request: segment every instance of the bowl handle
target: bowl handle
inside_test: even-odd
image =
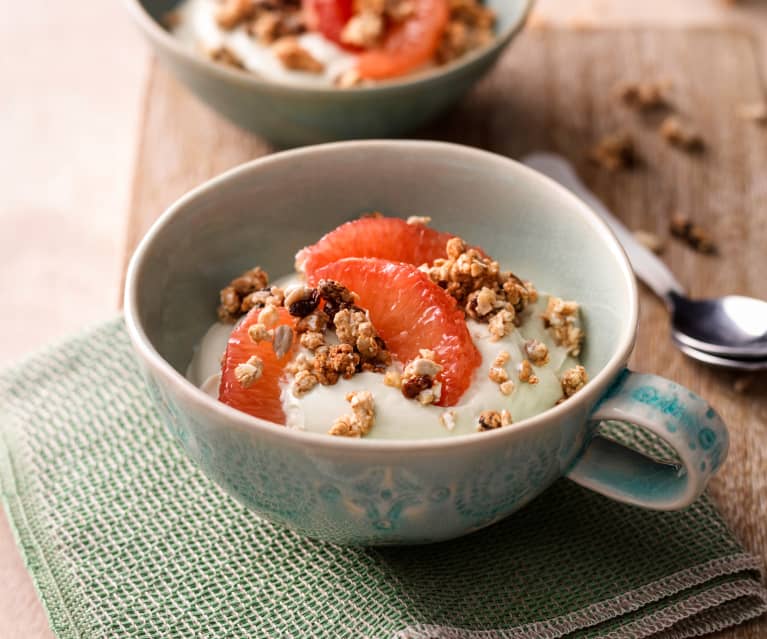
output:
[[[686,388],[659,376],[636,373],[625,369],[599,401],[589,419],[602,424],[613,422],[614,426],[631,425],[629,437],[621,436],[596,434],[566,476],[581,485],[618,501],[657,510],[677,510],[690,505],[701,495],[708,480],[724,462],[728,451],[728,433],[724,422],[709,404]],[[627,439],[632,440],[645,454],[629,447]]]

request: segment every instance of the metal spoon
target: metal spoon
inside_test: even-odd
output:
[[[555,180],[585,201],[611,228],[625,249],[636,275],[665,302],[672,315],[672,336],[676,344],[688,355],[714,365],[753,369],[754,364],[767,368],[767,302],[742,296],[729,296],[706,300],[692,300],[686,297],[683,288],[665,264],[655,255],[635,239],[633,235],[597,198],[579,179],[570,163],[564,157],[551,153],[534,153],[523,159],[524,163]]]
[[[676,340],[672,334],[672,340],[679,349],[686,355],[692,358],[712,366],[755,372],[758,371],[767,370],[767,359],[736,359],[717,356],[691,347]]]

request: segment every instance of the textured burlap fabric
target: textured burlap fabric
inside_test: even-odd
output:
[[[129,638],[232,639],[325,637],[330,638],[681,637],[696,636],[755,616],[767,610],[767,593],[760,584],[758,561],[744,553],[706,497],[682,513],[654,513],[614,503],[563,480],[515,516],[482,532],[452,542],[416,548],[350,549],[309,540],[257,518],[223,493],[191,464],[168,436],[144,388],[121,320],[115,320],[33,356],[0,376],[0,474],[5,505],[23,555],[56,634],[63,639]]]

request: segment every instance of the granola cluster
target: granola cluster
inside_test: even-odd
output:
[[[263,307],[269,304],[276,306],[281,306],[284,298],[284,291],[278,287],[270,287],[268,273],[259,267],[254,267],[233,280],[220,291],[220,303],[218,309],[218,317],[222,322],[233,323],[252,309],[258,307]]]
[[[450,0],[450,18],[437,50],[436,59],[439,64],[445,64],[463,55],[471,50],[488,44],[493,38],[493,31],[496,19],[495,13],[476,0]]]
[[[587,372],[583,366],[579,365],[565,371],[561,376],[560,381],[563,393],[563,397],[560,402],[571,397],[585,386],[588,380]]]
[[[519,380],[523,383],[534,385],[538,384],[540,380],[538,376],[535,374],[529,359],[523,359],[518,366],[518,372]]]
[[[434,352],[426,349],[421,349],[418,357],[407,364],[397,384],[404,396],[409,399],[414,399],[423,405],[427,405],[437,403],[441,397],[441,383],[436,381],[436,377],[444,368],[438,363]]]
[[[373,426],[375,418],[375,410],[373,396],[369,391],[356,391],[348,393],[345,397],[346,401],[350,403],[352,410],[352,414],[346,414],[336,419],[327,434],[337,436],[354,437],[358,438],[367,434]]]
[[[669,227],[671,235],[683,241],[696,251],[706,254],[712,254],[717,252],[717,248],[712,236],[708,231],[685,216],[680,214],[675,214],[670,221]]]
[[[702,152],[705,148],[705,143],[702,136],[694,129],[689,125],[683,123],[681,119],[675,115],[671,115],[664,119],[660,126],[659,131],[662,137],[671,145],[688,152],[695,153]]]
[[[501,271],[499,264],[476,249],[468,247],[462,239],[455,237],[447,242],[446,249],[447,257],[434,260],[432,264],[425,264],[421,268],[431,279],[456,299],[468,317],[478,321],[488,323],[491,338],[495,340],[499,339],[511,331],[518,316],[529,304],[537,300],[538,294],[532,283],[522,281],[511,272]]]
[[[619,97],[627,107],[641,111],[649,111],[663,108],[669,105],[666,96],[666,85],[660,82],[648,81],[627,84],[621,87],[619,91]]]
[[[312,355],[300,354],[286,367],[294,376],[292,392],[299,397],[318,385],[335,385],[340,378],[348,379],[358,372],[369,371],[383,373],[391,362],[391,356],[372,323],[367,313],[355,305],[356,295],[340,284],[331,280],[321,280],[316,289],[303,286],[288,290],[285,297],[285,304],[291,314],[300,318],[295,327],[301,345],[310,351]],[[331,327],[335,333],[338,344],[328,344],[326,340],[327,332]]]
[[[576,324],[578,318],[579,306],[576,302],[563,300],[557,297],[551,296],[548,300],[547,307],[542,317],[545,326],[556,343],[567,348],[568,354],[576,357],[580,354],[584,333]]]
[[[498,411],[492,410],[486,410],[481,412],[478,419],[477,430],[481,432],[497,429],[512,423],[512,418],[510,412],[507,410]]]
[[[625,131],[619,131],[603,137],[591,150],[588,157],[592,163],[611,172],[627,169],[632,169],[640,164],[640,157],[633,136]]]

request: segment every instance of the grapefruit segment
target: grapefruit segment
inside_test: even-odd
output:
[[[296,257],[296,269],[304,271],[310,283],[316,282],[315,272],[323,266],[343,258],[352,257],[370,257],[408,263],[418,266],[438,258],[446,258],[446,243],[454,235],[437,231],[422,224],[409,224],[400,218],[384,217],[366,217],[345,223],[323,236],[318,242],[299,251]]]
[[[439,406],[454,406],[471,384],[474,372],[481,363],[481,357],[469,333],[463,313],[457,306],[456,301],[413,265],[373,258],[359,258],[353,257],[326,264],[314,272],[317,279],[331,279],[339,282],[359,295],[358,305],[369,312],[373,324],[391,352],[403,365],[419,356],[419,349],[434,350],[436,361],[444,367],[436,379],[443,384]]]
[[[256,417],[284,425],[286,420],[281,401],[279,382],[286,365],[290,360],[294,347],[283,357],[278,359],[274,351],[271,341],[252,342],[248,334],[249,327],[257,322],[261,308],[253,308],[236,327],[230,336],[224,356],[219,391],[219,400],[232,407]],[[235,368],[255,355],[263,361],[263,374],[251,385],[246,388],[235,378]],[[278,326],[284,324],[294,327],[295,321],[286,308],[279,308]]]
[[[429,62],[437,49],[449,19],[449,8],[447,0],[414,0],[414,10],[412,15],[401,22],[391,27],[380,47],[368,50],[360,54],[357,65],[358,72],[363,79],[381,80],[404,75]]]

